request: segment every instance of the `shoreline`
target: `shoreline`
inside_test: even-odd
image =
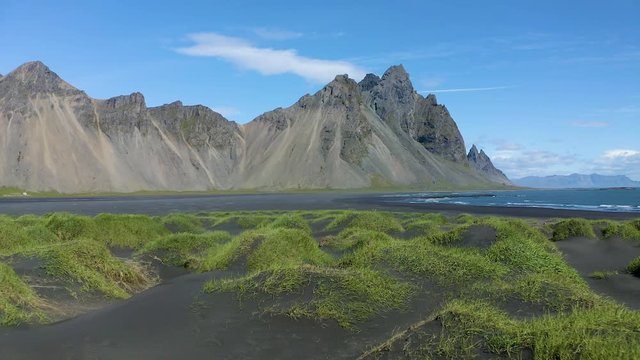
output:
[[[53,212],[67,212],[88,215],[95,215],[101,213],[134,213],[152,215],[160,215],[176,212],[254,211],[267,210],[318,210],[341,209],[420,212],[441,212],[453,215],[465,213],[476,215],[491,215],[533,218],[560,218],[579,217],[589,219],[611,219],[620,220],[640,218],[640,213],[528,207],[509,207],[430,203],[406,203],[390,201],[384,196],[398,193],[327,192],[317,193],[277,193],[243,194],[179,195],[108,197],[62,197],[40,198],[0,198],[0,213],[9,215],[42,214]]]

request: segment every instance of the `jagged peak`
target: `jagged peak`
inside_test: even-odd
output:
[[[333,81],[332,81],[328,84],[335,83],[342,83],[355,82],[354,80],[349,78],[348,74],[339,74],[341,75],[336,75]]]
[[[483,149],[478,149],[476,145],[474,144],[473,144],[467,156],[468,160],[479,161],[486,161],[491,162],[490,158],[486,154]]]
[[[400,89],[405,93],[415,93],[412,82],[411,81],[409,75],[402,64],[398,65],[395,65],[388,68],[380,79],[379,84],[384,87],[385,86],[391,86]]]
[[[117,108],[133,104],[138,106],[141,108],[146,108],[145,98],[143,94],[139,92],[135,92],[128,95],[122,95],[110,98],[105,100],[105,104],[109,107],[113,108]]]
[[[368,91],[377,86],[380,81],[380,77],[372,73],[368,73],[358,84],[362,92],[363,91]]]
[[[429,93],[431,94],[428,94],[426,98],[425,98],[427,102],[434,106],[437,106],[438,104],[437,99],[435,95],[436,94]]]
[[[475,144],[473,144],[469,151],[469,155],[476,154],[476,155],[479,154],[478,149]]]
[[[352,92],[358,90],[358,84],[352,79],[348,77],[345,73],[344,75],[337,75],[331,82],[324,86],[320,93],[324,94],[329,93],[329,96],[339,97],[343,94]]]
[[[161,106],[166,107],[178,107],[176,108],[182,107],[184,106],[182,102],[183,101],[178,100]]]
[[[398,77],[409,78],[409,76],[404,67],[402,64],[397,64],[399,65],[394,65],[389,67],[385,72],[382,77],[382,79],[384,79],[390,77]]]

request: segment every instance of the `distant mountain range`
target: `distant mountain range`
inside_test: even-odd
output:
[[[516,185],[534,188],[600,188],[623,187],[640,187],[640,181],[634,181],[623,175],[610,176],[606,175],[592,174],[588,175],[575,173],[570,175],[557,175],[541,177],[533,176],[516,179],[511,180]]]
[[[381,78],[370,73],[359,83],[342,74],[313,95],[305,95],[292,106],[267,112],[247,124],[239,125],[204,106],[185,106],[179,101],[156,107],[147,107],[143,95],[138,93],[102,100],[94,99],[66,82],[42,63],[37,61],[24,64],[0,79],[0,186],[20,188],[33,191],[86,192],[123,192],[145,190],[278,189],[317,188],[347,188],[418,185],[426,188],[439,186],[498,187],[509,182],[505,175],[495,168],[486,154],[475,147],[467,154],[462,136],[446,107],[438,103],[434,95],[424,97],[417,93],[402,65],[390,67]]]

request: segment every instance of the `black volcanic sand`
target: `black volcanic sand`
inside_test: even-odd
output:
[[[556,242],[558,247],[565,256],[566,261],[575,268],[586,280],[592,289],[599,293],[610,297],[634,309],[640,309],[640,278],[624,273],[624,269],[629,262],[640,256],[640,245],[619,238],[605,239],[594,239],[578,237]],[[609,271],[620,272],[603,279],[594,279],[588,275],[596,271]]]
[[[465,247],[469,247],[478,248],[483,250],[488,248],[496,241],[497,237],[496,231],[493,227],[486,225],[473,225],[466,231],[462,233],[462,237],[460,241],[455,244],[455,246]]]
[[[639,217],[638,213],[610,212],[532,208],[473,206],[450,204],[413,204],[399,202],[385,193],[343,192],[319,192],[315,193],[278,193],[226,195],[188,195],[88,197],[48,198],[0,198],[0,213],[11,215],[38,214],[45,214],[53,212],[68,212],[87,215],[96,215],[102,213],[117,213],[163,215],[175,212],[244,211],[267,210],[306,210],[339,209],[398,211],[421,212],[439,212],[451,215],[463,213],[475,214],[540,218],[560,218],[579,217],[593,219],[629,219]]]
[[[408,311],[391,312],[360,324],[357,332],[342,329],[335,321],[296,320],[283,315],[263,315],[262,310],[271,304],[273,299],[267,298],[239,303],[232,293],[202,294],[204,282],[214,277],[224,277],[231,274],[224,272],[213,272],[201,274],[189,274],[171,279],[130,299],[69,320],[46,326],[30,328],[0,328],[0,359],[180,359],[354,359],[365,350],[384,340],[397,328],[405,328],[434,312],[445,299],[444,290],[425,282],[421,295],[413,300]]]

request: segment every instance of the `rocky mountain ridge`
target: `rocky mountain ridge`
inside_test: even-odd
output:
[[[144,97],[140,92],[99,101],[73,87],[39,61],[23,65],[0,79],[0,128],[5,129],[0,136],[0,186],[21,188],[33,191],[53,190],[63,192],[165,190],[331,188],[352,188],[374,186],[490,186],[509,182],[492,167],[478,166],[465,155],[464,140],[445,106],[439,105],[433,95],[423,97],[414,90],[408,75],[402,65],[390,67],[381,78],[371,73],[358,83],[344,75],[340,75],[316,93],[304,96],[292,106],[267,112],[247,124],[239,125],[202,105],[186,106],[179,101],[156,107],[147,107]]]

